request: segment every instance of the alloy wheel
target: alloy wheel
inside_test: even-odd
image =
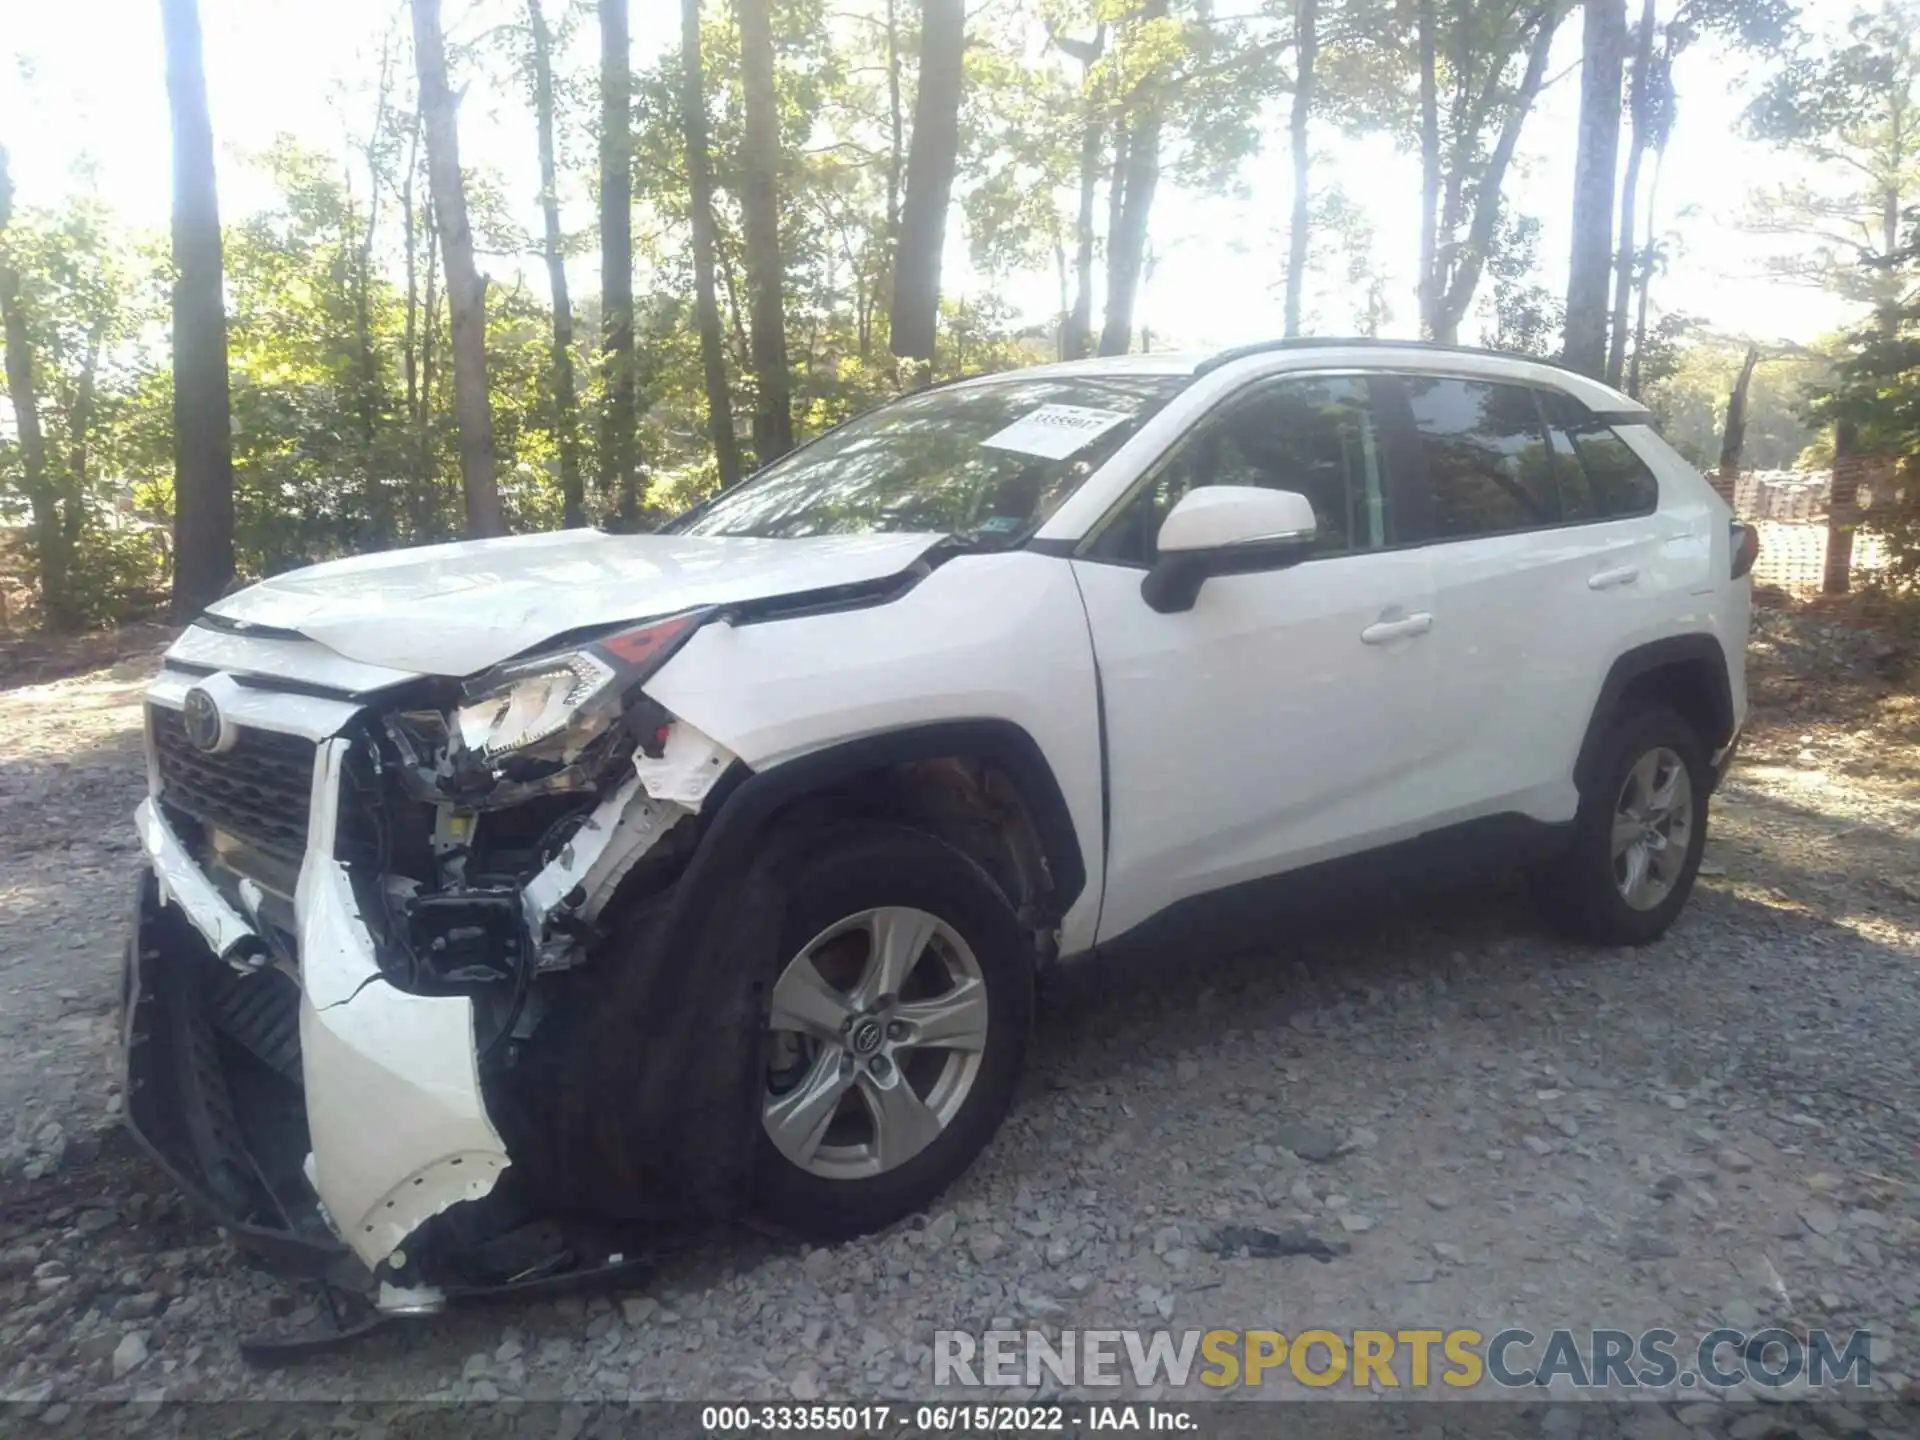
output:
[[[822,931],[788,962],[773,987],[768,1024],[763,1124],[776,1149],[801,1170],[828,1179],[855,1179],[892,1171],[925,1150],[961,1112],[979,1072],[989,1024],[986,981],[972,949],[950,925],[924,910],[891,905],[851,915]]]
[[[1617,799],[1611,837],[1611,859],[1616,890],[1630,907],[1643,911],[1655,909],[1672,893],[1685,868],[1695,817],[1691,778],[1682,759],[1673,749],[1662,746],[1644,753],[1628,772]]]

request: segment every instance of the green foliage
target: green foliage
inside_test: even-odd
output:
[[[1886,305],[1898,299],[1889,266],[1897,244],[1896,217],[1920,192],[1920,7],[1911,0],[1886,0],[1878,10],[1857,13],[1848,25],[1848,43],[1832,49],[1816,45],[1795,56],[1766,86],[1747,112],[1749,132],[1802,156],[1815,167],[1811,178],[1780,184],[1755,194],[1752,226],[1760,232],[1795,237],[1804,247],[1774,264],[1782,278],[1818,285],[1861,303]]]
[[[242,160],[271,197],[255,213],[228,210],[225,250],[239,566],[247,578],[350,552],[456,537],[462,526],[448,332],[402,20],[385,38],[342,156],[281,139]],[[1281,189],[1280,101],[1294,86],[1293,0],[997,0],[968,6],[960,152],[949,235],[971,258],[970,280],[944,286],[933,380],[1054,358],[1061,316],[1021,317],[1001,296],[1004,281],[1051,273],[1069,306],[1083,181],[1096,191],[1094,265],[1102,266],[1121,136],[1157,135],[1162,194]],[[166,343],[167,237],[123,233],[96,199],[45,212],[22,208],[0,243],[23,275],[54,481],[45,495],[28,495],[16,444],[0,432],[0,512],[38,524],[65,556],[78,619],[92,623],[137,610],[166,585],[165,528],[172,515],[172,394]],[[795,429],[808,438],[926,379],[895,364],[887,333],[896,215],[915,98],[919,6],[912,0],[784,0],[773,8],[782,150],[779,212]],[[1570,1],[1437,0],[1442,279],[1484,269],[1480,314],[1492,344],[1535,355],[1559,349],[1561,302],[1541,281],[1540,220],[1507,212],[1483,234],[1481,186],[1513,109],[1533,34],[1568,14]],[[648,512],[671,514],[718,486],[693,306],[678,46],[634,77],[635,316]],[[489,385],[501,498],[512,530],[552,529],[561,519],[550,300],[520,196],[470,147],[467,200],[485,272]],[[1802,51],[1754,109],[1754,130],[1809,155],[1875,159],[1892,141],[1882,125],[1911,0],[1861,21],[1837,56]],[[1322,0],[1315,133],[1383,134],[1418,149],[1417,8],[1406,0]],[[702,29],[723,345],[736,418],[753,414],[738,157],[744,124],[738,36],[731,5],[708,0]],[[1377,333],[1413,295],[1389,292],[1367,212],[1322,164],[1313,178],[1309,329]],[[1681,448],[1710,461],[1739,351],[1666,316],[1639,357],[1643,379]],[[486,0],[456,28],[452,78],[472,107],[525,118],[525,162],[534,152],[526,14],[520,1]],[[595,24],[585,0],[549,0],[562,204],[596,180],[598,77],[571,39]],[[1782,44],[1792,27],[1794,0],[1661,0],[1666,54],[1710,33],[1752,50]],[[1769,358],[1755,379],[1747,450],[1752,464],[1787,464],[1811,435],[1795,411],[1809,366]],[[575,284],[573,328],[584,474],[598,474],[599,314],[591,285]],[[1891,282],[1854,264],[1860,247],[1810,240],[1808,265],[1884,301]],[[1903,415],[1904,372],[1886,372],[1872,425]],[[592,216],[562,213],[567,255],[592,254]],[[1861,349],[1852,405],[1888,357]],[[589,515],[605,520],[611,497],[588,493]]]
[[[1807,414],[1816,424],[1850,430],[1854,452],[1877,457],[1889,468],[1892,484],[1876,486],[1862,523],[1882,537],[1889,555],[1888,575],[1893,585],[1920,589],[1920,205],[1907,211],[1905,239],[1885,267],[1884,292],[1897,297],[1878,311],[1874,323],[1845,338],[1831,380],[1813,390]]]
[[[78,603],[78,617],[84,625],[99,626],[159,612],[166,604],[171,551],[170,535],[166,526],[95,506],[87,515],[71,562],[69,579]]]
[[[85,195],[57,212],[15,206],[0,237],[0,263],[18,278],[16,325],[32,374],[32,399],[45,449],[41,475],[29,475],[24,451],[18,442],[0,448],[0,510],[27,523],[25,550],[36,571],[43,617],[58,629],[91,623],[141,587],[129,567],[105,558],[94,568],[89,553],[110,530],[98,522],[126,493],[117,473],[118,435],[137,396],[143,364],[151,363],[143,332],[157,312],[164,278],[152,246],[136,244],[118,230],[103,203]]]
[[[1495,349],[1547,359],[1558,354],[1566,310],[1563,299],[1533,278],[1538,274],[1541,222],[1534,216],[1502,216],[1485,272],[1491,282],[1489,342]]]
[[[1729,398],[1746,350],[1746,341],[1711,335],[1682,316],[1669,316],[1650,340],[1648,355],[1643,358],[1643,396],[1656,415],[1661,434],[1693,464],[1708,471],[1717,467]],[[1808,355],[1764,355],[1750,380],[1742,465],[1746,469],[1782,469],[1795,467],[1813,435],[1802,414],[1808,389],[1826,370],[1825,363]]]

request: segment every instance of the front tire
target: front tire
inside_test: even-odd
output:
[[[1033,1007],[1033,947],[1002,891],[973,860],[931,835],[891,825],[862,822],[826,830],[792,878],[786,924],[769,984],[756,1163],[756,1208],[762,1220],[814,1240],[840,1239],[885,1227],[926,1206],[970,1165],[1004,1119],[1024,1060]]]
[[[1691,892],[1704,850],[1711,775],[1705,749],[1693,727],[1674,710],[1659,706],[1632,711],[1615,723],[1605,739],[1592,786],[1582,798],[1569,850],[1535,879],[1549,915],[1574,938],[1605,945],[1643,945],[1660,937],[1676,919]]]

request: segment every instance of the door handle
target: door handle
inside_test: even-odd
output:
[[[1377,622],[1363,629],[1360,637],[1364,643],[1371,645],[1383,644],[1398,638],[1422,635],[1431,630],[1433,621],[1431,613],[1421,612],[1408,615],[1403,618]]]
[[[1628,565],[1599,571],[1590,576],[1587,582],[1588,588],[1596,591],[1628,585],[1635,583],[1640,575],[1639,566]]]

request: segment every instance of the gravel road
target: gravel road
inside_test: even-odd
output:
[[[876,1238],[809,1252],[744,1234],[719,1237],[671,1260],[641,1292],[450,1314],[290,1370],[256,1371],[239,1361],[237,1336],[311,1321],[314,1299],[251,1270],[176,1199],[118,1131],[112,1052],[119,955],[135,847],[128,816],[143,784],[135,735],[149,652],[106,669],[0,692],[0,1388],[45,1422],[79,1423],[87,1398],[926,1398],[936,1328],[1477,1326],[1672,1328],[1689,1337],[1723,1324],[1871,1327],[1884,1397],[1920,1394],[1920,973],[1920,657],[1893,638],[1806,610],[1766,609],[1757,620],[1754,723],[1744,761],[1717,801],[1706,870],[1688,914],[1662,943],[1638,951],[1586,952],[1547,936],[1506,882],[1281,936],[1260,956],[1186,956],[1044,1017],[1022,1097],[989,1153],[930,1214]],[[1723,1404],[1701,1389],[1646,1410],[1645,1434],[1780,1434],[1785,1410]],[[1223,1224],[1304,1228],[1351,1248],[1327,1262],[1215,1255],[1207,1242]],[[1802,1434],[1845,1433],[1832,1418],[1800,1421]]]

